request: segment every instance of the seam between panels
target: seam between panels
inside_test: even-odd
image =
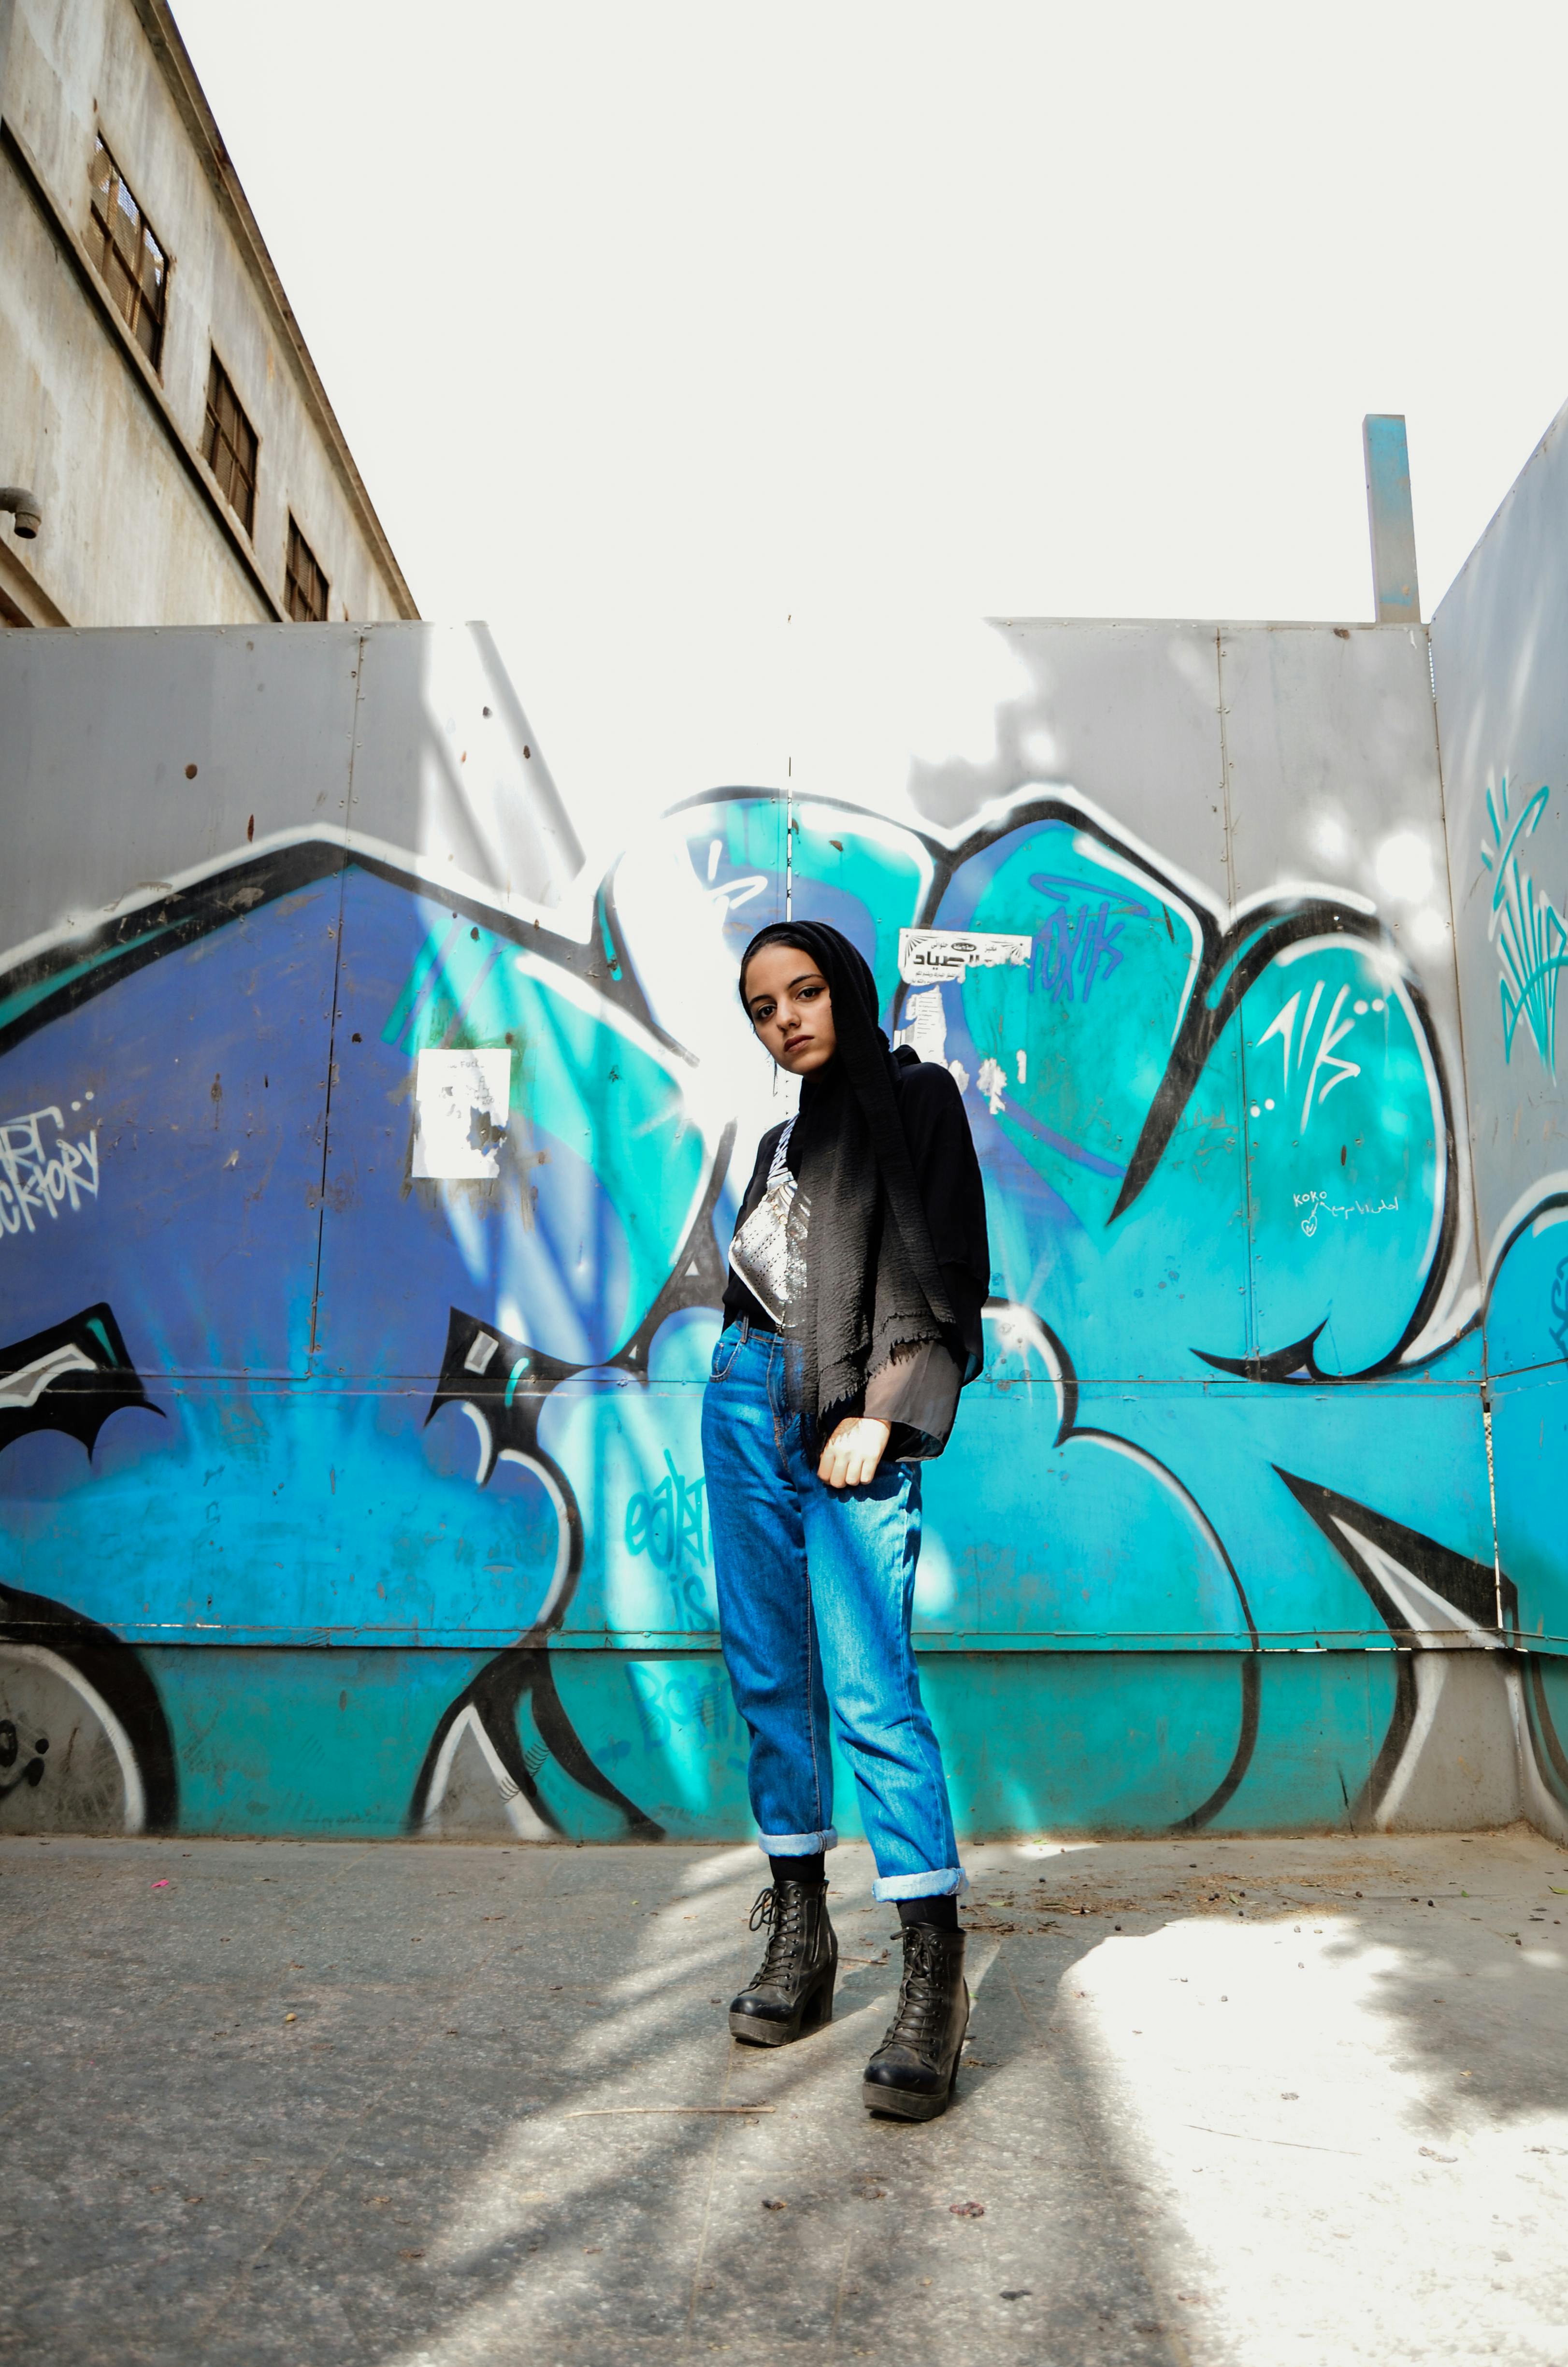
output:
[[[335,1038],[339,1010],[344,916],[353,817],[361,697],[368,637],[362,630],[358,640],[352,723],[345,812],[343,859],[340,865],[323,1120],[322,1159],[318,1190],[318,1221],[315,1268],[312,1284],[309,1353],[311,1377],[314,1377],[326,1205],[326,1177],[330,1150],[333,1089],[335,1078]]]
[[[1492,1419],[1493,1396],[1486,1299],[1487,1279],[1483,1268],[1483,1248],[1471,1108],[1471,1085],[1461,980],[1459,967],[1459,911],[1455,891],[1453,853],[1447,810],[1447,789],[1431,627],[1421,627],[1426,651],[1438,803],[1450,932],[1449,957],[1453,981],[1459,1076],[1463,1104],[1463,1141],[1454,1143],[1455,1159],[1463,1159],[1467,1186],[1471,1256],[1474,1262],[1479,1298],[1478,1331],[1481,1363],[1480,1399],[1484,1438],[1498,1630],[1503,1631],[1502,1580]]]
[[[1256,1214],[1252,1184],[1249,1093],[1244,1032],[1237,1004],[1237,1078],[1241,1097],[1237,1117],[1238,1134],[1243,1154],[1242,1164],[1244,1271],[1244,1353],[1249,1361],[1259,1353],[1254,1225]],[[1227,916],[1234,914],[1236,900],[1231,765],[1227,722],[1223,626],[1215,626],[1216,691],[1220,740],[1222,825]]]

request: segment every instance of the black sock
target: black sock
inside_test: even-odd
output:
[[[769,1856],[770,1875],[774,1884],[789,1881],[815,1885],[825,1881],[824,1852],[819,1851],[809,1855],[792,1856]]]
[[[956,1895],[945,1894],[896,1900],[901,1925],[924,1924],[949,1932],[957,1932],[960,1929]]]

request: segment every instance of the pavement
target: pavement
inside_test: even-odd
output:
[[[6,1978],[0,2168],[0,2355],[101,2367],[200,2361],[203,2367],[471,2367],[471,2362],[830,2361],[1239,2363],[1568,2361],[1568,1853],[1523,1827],[1471,1837],[991,1845],[969,1852],[972,2035],[954,2109],[926,2127],[870,2119],[858,2077],[891,2011],[900,1951],[861,1847],[830,1861],[843,1963],[832,2028],[777,2053],[733,2045],[722,2010],[761,1953],[746,1920],[765,1867],[753,1849],[55,1840],[0,1840]]]

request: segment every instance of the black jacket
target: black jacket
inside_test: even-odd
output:
[[[936,1343],[898,1357],[870,1379],[860,1411],[892,1423],[888,1459],[926,1459],[940,1453],[952,1428],[960,1388],[979,1371],[984,1360],[981,1312],[991,1285],[983,1184],[957,1082],[943,1065],[921,1062],[912,1048],[903,1046],[892,1055],[899,1112],[966,1362],[961,1373],[945,1348]],[[778,1329],[732,1268],[722,1307],[726,1325],[745,1318],[759,1331]],[[737,1230],[760,1201],[784,1122],[764,1135],[737,1218]]]

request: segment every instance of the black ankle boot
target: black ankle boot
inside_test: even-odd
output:
[[[904,1968],[895,2018],[864,2074],[863,2099],[869,2110],[911,2120],[927,2120],[943,2112],[950,2101],[970,2011],[969,1992],[962,1977],[966,1935],[915,1922],[903,1927]]]
[[[831,2022],[837,1962],[836,1940],[826,1910],[826,1882],[812,1884],[785,1880],[763,1889],[754,1906],[750,1928],[769,1927],[765,1960],[751,1983],[733,1999],[729,2010],[730,2030],[736,2037],[764,2045],[783,2045]]]

